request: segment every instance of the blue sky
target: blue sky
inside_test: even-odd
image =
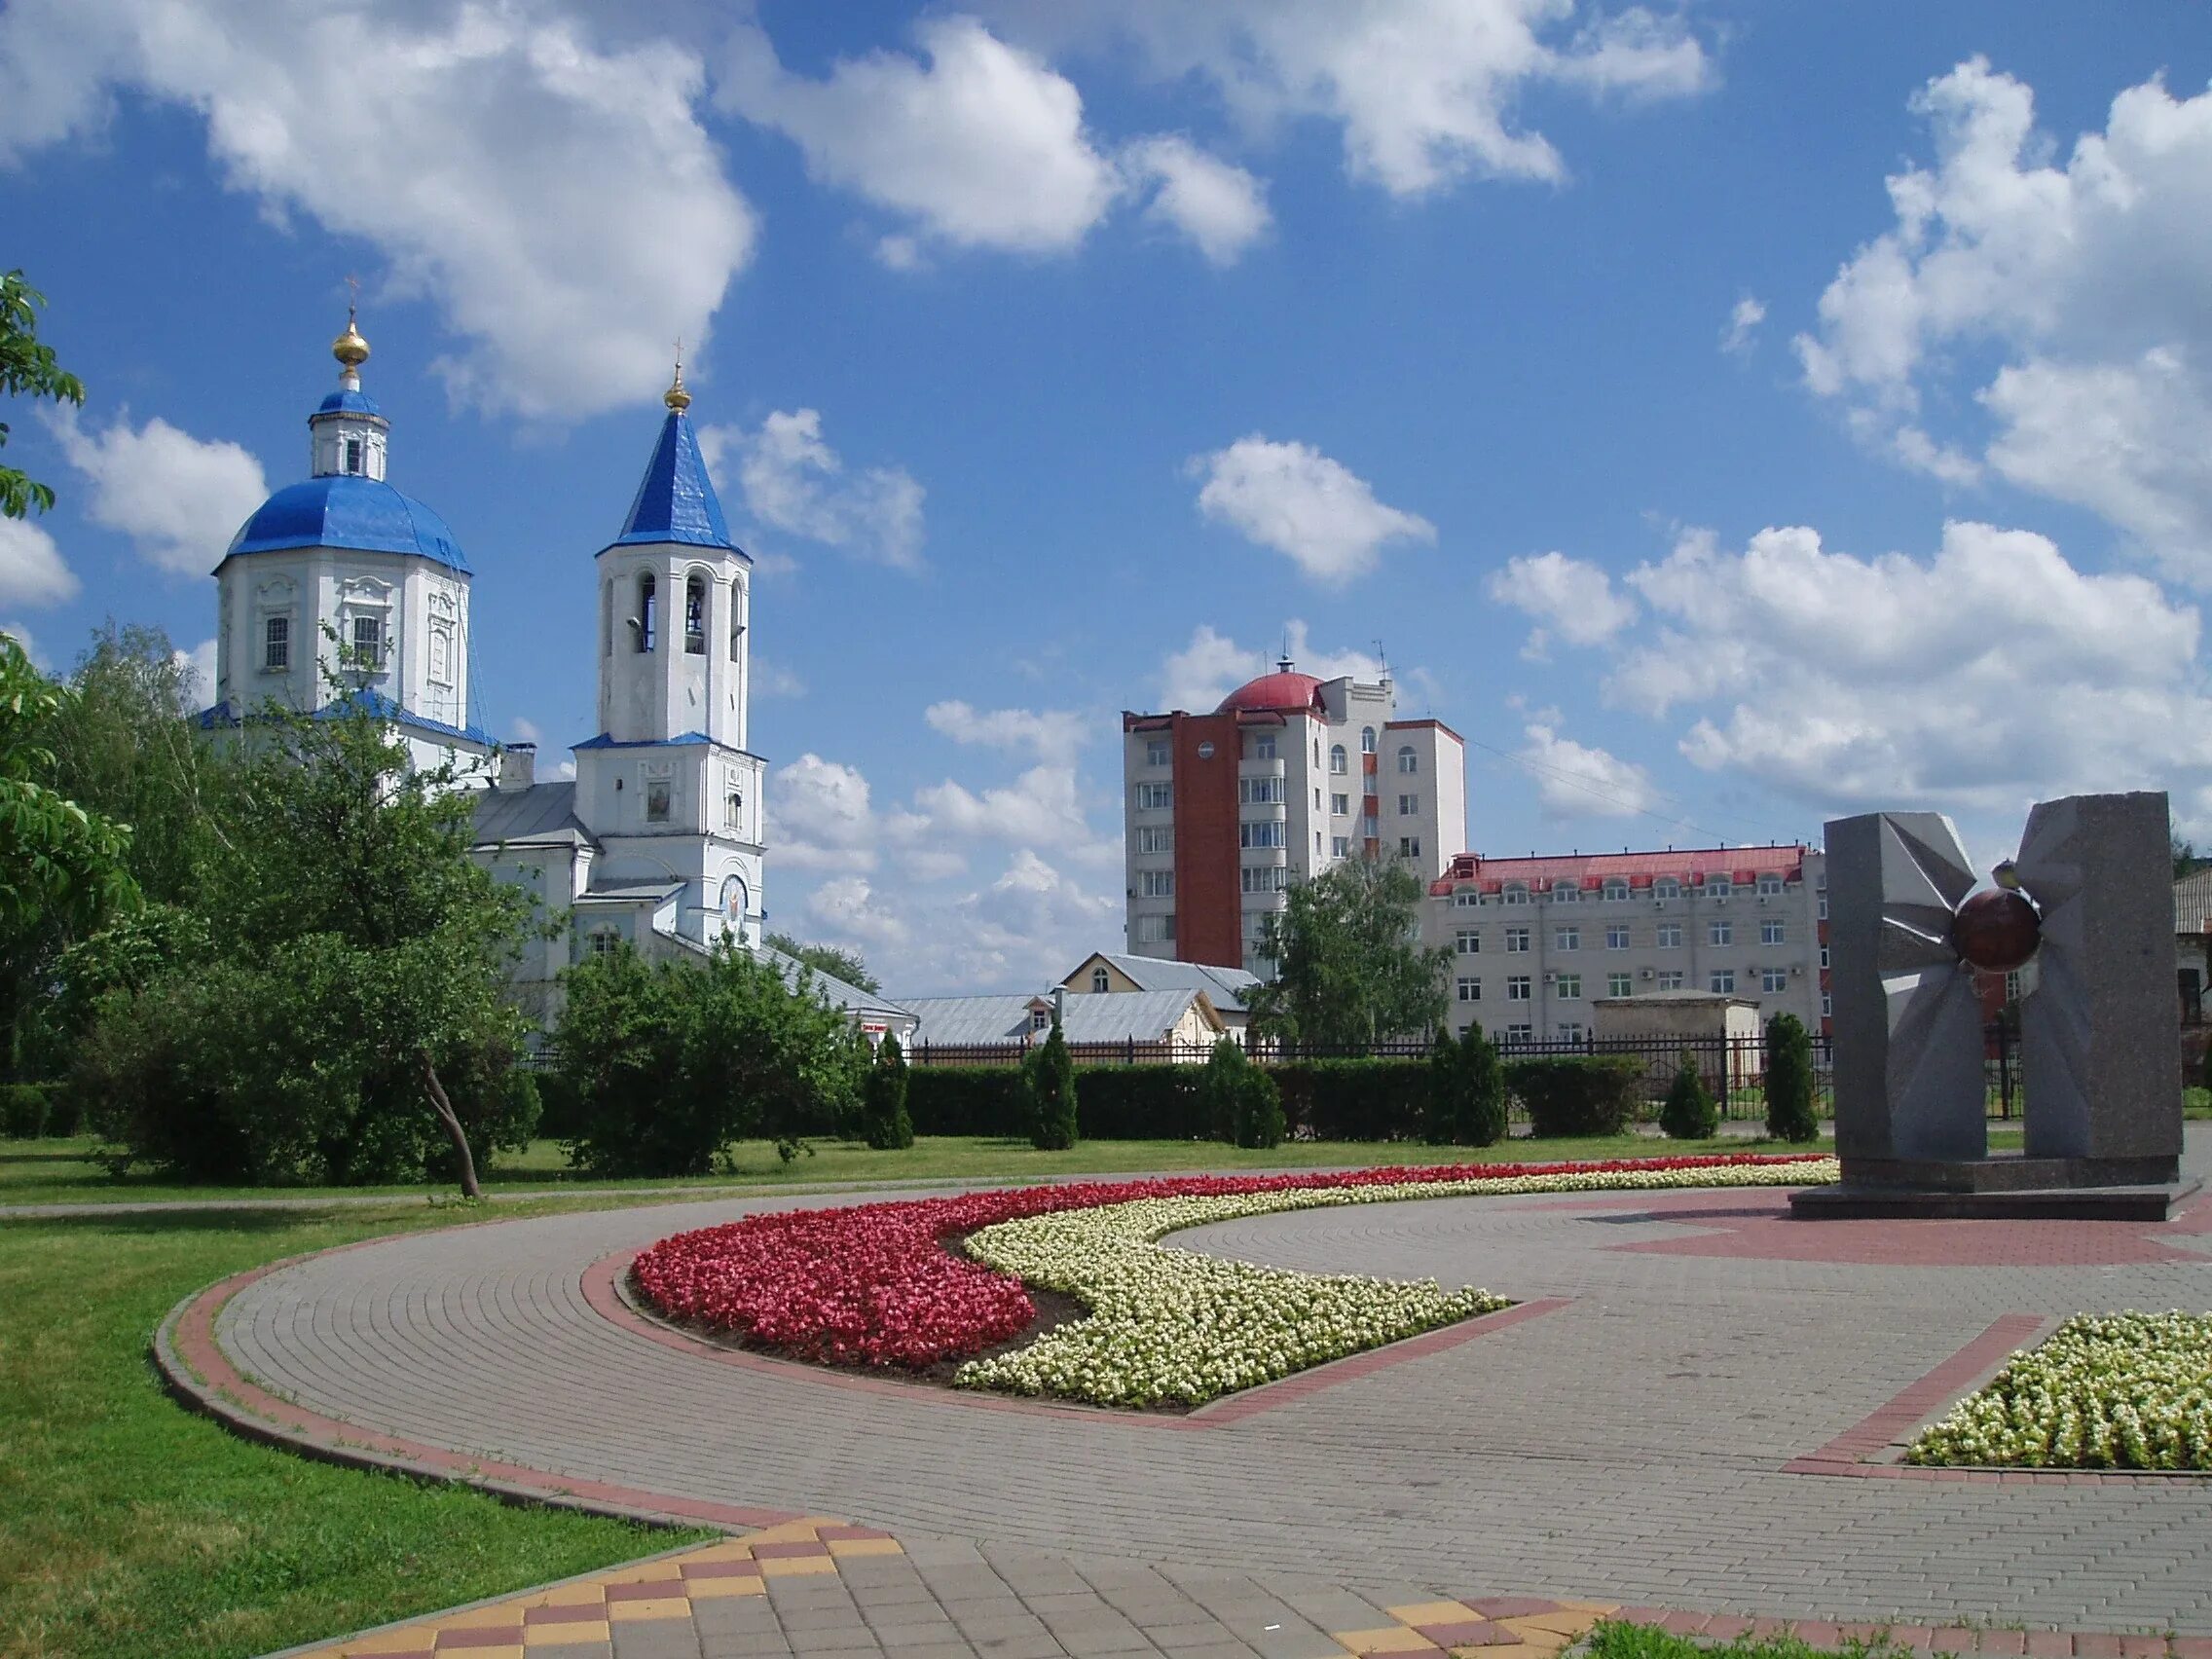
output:
[[[2195,6],[1691,4],[1651,10],[1556,0],[982,1],[975,8],[693,4],[635,10],[588,0],[341,4],[307,15],[280,0],[13,0],[0,15],[0,203],[17,263],[54,299],[43,330],[92,391],[73,424],[16,412],[11,455],[63,497],[32,529],[0,526],[0,620],[61,667],[104,616],[162,624],[188,652],[212,634],[214,561],[259,495],[306,472],[305,414],[329,387],[348,273],[360,276],[369,388],[393,422],[391,480],[446,516],[474,563],[475,712],[553,763],[591,731],[590,557],[617,529],[649,449],[678,334],[730,521],[757,558],[756,747],[770,757],[770,926],[861,948],[897,991],[1029,986],[1120,936],[1119,711],[1206,706],[1292,638],[1316,673],[1390,661],[1411,714],[1436,714],[1469,738],[1469,838],[1486,853],[1813,836],[1833,813],[1893,804],[1952,810],[1980,857],[2008,852],[2027,801],[2080,788],[2169,788],[2186,827],[2212,835],[2212,713],[2198,617],[2212,564],[2212,39]]]

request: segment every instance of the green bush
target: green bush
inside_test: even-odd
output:
[[[1082,1131],[1086,1139],[1206,1139],[1214,1133],[1200,1093],[1204,1067],[1185,1064],[1089,1065],[1076,1069],[1077,1092],[1082,1104]]]
[[[1710,1140],[1718,1128],[1718,1108],[1693,1054],[1684,1048],[1661,1111],[1660,1126],[1669,1138],[1690,1140]]]
[[[917,1136],[974,1136],[1027,1139],[1029,1131],[1027,1091],[1022,1070],[1013,1065],[938,1065],[908,1067],[907,1109]]]
[[[1351,1058],[1287,1061],[1269,1069],[1280,1091],[1288,1131],[1302,1138],[1363,1141],[1412,1140],[1420,1137],[1430,1099],[1429,1061],[1421,1058]]]
[[[1078,1140],[1077,1084],[1074,1065],[1063,1035],[1059,1018],[1055,1014],[1046,1043],[1027,1055],[1021,1068],[1029,1104],[1031,1144],[1039,1150],[1069,1150]]]
[[[0,1138],[32,1139],[51,1133],[69,1132],[53,1128],[51,1122],[55,1091],[37,1084],[17,1083],[0,1085]]]
[[[1631,1121],[1643,1076],[1642,1061],[1631,1055],[1534,1056],[1509,1062],[1504,1066],[1506,1088],[1526,1106],[1535,1136],[1619,1135]]]
[[[1800,1143],[1818,1140],[1820,1132],[1815,1104],[1811,1039],[1806,1027],[1795,1015],[1785,1013],[1774,1015],[1765,1026],[1765,1058],[1762,1082],[1765,1099],[1767,1131],[1770,1137]]]
[[[1433,1145],[1490,1146],[1505,1136],[1509,1124],[1503,1070],[1495,1048],[1475,1021],[1456,1041],[1445,1031],[1438,1032],[1430,1056],[1430,1096],[1424,1137]]]
[[[1265,1149],[1280,1145],[1286,1126],[1278,1088],[1265,1071],[1251,1063],[1239,1042],[1226,1036],[1217,1040],[1198,1078],[1198,1092],[1207,1122],[1216,1137],[1245,1148]]]
[[[866,1142],[875,1150],[900,1150],[912,1146],[915,1131],[906,1106],[908,1072],[897,1035],[885,1034],[864,1086],[863,1124]]]

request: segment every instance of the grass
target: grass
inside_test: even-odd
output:
[[[316,1213],[238,1211],[0,1223],[0,1655],[8,1659],[248,1656],[610,1565],[695,1537],[559,1511],[515,1509],[470,1490],[322,1465],[244,1441],[170,1401],[148,1359],[148,1343],[162,1316],[182,1297],[232,1272],[285,1255],[452,1220],[421,1206]]]
[[[1834,1659],[1838,1652],[1846,1659],[1917,1659],[1913,1652],[1885,1639],[1873,1641],[1846,1641],[1836,1650],[1817,1649],[1793,1637],[1741,1638],[1725,1642],[1707,1642],[1677,1635],[1656,1626],[1601,1621],[1586,1640],[1590,1659]]]
[[[1054,1176],[1204,1170],[1350,1167],[1389,1164],[1508,1161],[1534,1161],[1793,1150],[1785,1143],[1730,1137],[1710,1142],[1677,1143],[1632,1134],[1579,1139],[1514,1139],[1490,1148],[1439,1148],[1405,1142],[1288,1142],[1272,1150],[1252,1151],[1202,1141],[1085,1141],[1067,1152],[1038,1152],[1024,1140],[984,1137],[924,1137],[904,1151],[876,1152],[860,1145],[826,1141],[786,1163],[767,1140],[738,1143],[727,1173],[693,1178],[608,1182],[569,1169],[557,1141],[537,1140],[522,1153],[506,1155],[484,1177],[485,1188],[504,1196],[578,1190],[638,1191],[672,1187],[791,1191],[882,1181],[940,1182],[1026,1182]],[[0,1205],[58,1202],[105,1202],[387,1196],[396,1200],[452,1189],[425,1185],[354,1189],[208,1187],[168,1182],[147,1172],[115,1177],[90,1159],[94,1141],[79,1139],[0,1140]]]

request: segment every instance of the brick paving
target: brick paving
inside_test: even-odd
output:
[[[1294,1391],[1267,1409],[1174,1420],[1071,1410],[1028,1411],[924,1387],[841,1388],[795,1365],[732,1363],[647,1340],[594,1307],[585,1285],[595,1264],[673,1232],[765,1206],[734,1201],[533,1219],[385,1240],[277,1269],[240,1288],[211,1324],[224,1355],[273,1398],[329,1422],[570,1486],[650,1495],[670,1513],[738,1510],[849,1517],[897,1536],[911,1618],[830,1617],[653,1649],[711,1656],[895,1652],[938,1659],[1161,1652],[1176,1659],[1340,1659],[1348,1651],[1435,1651],[1512,1630],[1523,1648],[1547,1647],[1496,1598],[1526,1597],[1586,1619],[1600,1605],[1645,1606],[1712,1634],[1799,1621],[1803,1635],[1893,1623],[1920,1646],[2028,1655],[2212,1657],[2212,1484],[2198,1479],[1828,1480],[1790,1467],[1873,1456],[2002,1359],[2006,1340],[2077,1310],[2212,1306],[2207,1199],[2164,1229],[2040,1222],[1995,1265],[1972,1233],[1991,1223],[1783,1222],[1762,1194],[1684,1192],[1637,1197],[1453,1199],[1256,1216],[1178,1235],[1177,1245],[1296,1268],[1440,1278],[1563,1305],[1501,1331]],[[1755,1237],[1766,1229],[1780,1247],[1693,1254],[1644,1245]],[[1945,1364],[1994,1329],[2004,1333],[1966,1374]],[[2212,1163],[2212,1136],[2192,1126],[2191,1166]]]

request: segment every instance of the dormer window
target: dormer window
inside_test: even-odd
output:
[[[344,444],[344,469],[347,474],[358,475],[363,471],[364,448],[362,440],[357,437],[348,437]]]
[[[1043,1033],[1049,1031],[1051,1023],[1051,1015],[1048,1008],[1034,1008],[1031,1012],[1030,1028],[1033,1033]]]
[[[1093,969],[1091,976],[1091,988],[1094,993],[1105,993],[1110,991],[1111,981],[1109,971],[1102,966]]]

